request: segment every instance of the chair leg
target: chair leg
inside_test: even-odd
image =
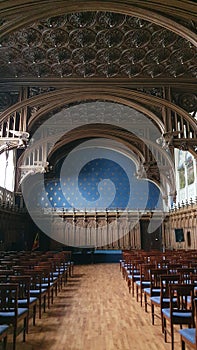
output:
[[[145,312],[147,312],[147,296],[145,292],[144,294],[144,302]]]
[[[44,304],[43,302],[44,306],[44,312],[46,312],[46,295],[44,295]]]
[[[166,320],[167,319],[163,318],[163,322],[164,332],[164,341],[167,342],[167,337],[166,324]]]
[[[50,289],[48,292],[48,307],[50,310]]]
[[[181,338],[181,350],[185,350],[185,343]]]
[[[26,325],[25,330],[26,328],[26,332],[28,335],[29,329],[29,315],[27,318]]]
[[[134,297],[134,280],[132,278],[132,297]]]
[[[131,283],[130,279],[128,279],[128,283],[129,293],[131,293]]]
[[[138,295],[139,289],[137,283],[136,285],[136,300],[138,303]]]
[[[36,305],[34,305],[33,308],[33,326],[35,326],[36,320]]]
[[[41,315],[42,301],[40,296],[39,301],[39,319],[41,319]]]
[[[6,335],[3,340],[3,350],[6,350],[7,346],[7,335]]]
[[[25,319],[24,317],[24,321],[23,328],[24,326],[23,331],[23,342],[25,342],[26,338],[26,331],[28,319],[28,315]]]
[[[54,290],[52,286],[51,293],[51,304],[53,304],[54,298]]]
[[[17,324],[14,325],[13,334],[13,350],[17,349],[16,348],[16,342],[17,328]]]
[[[55,296],[59,295],[58,294],[58,289],[59,281],[57,281],[55,285]]]
[[[140,295],[140,304],[142,308],[142,304],[143,292],[142,288],[141,286]]]
[[[163,314],[161,309],[161,323],[162,329],[162,333],[164,333],[164,319]]]
[[[151,304],[151,313],[152,321],[152,325],[154,325],[154,306],[155,305]]]
[[[174,328],[172,322],[170,326],[171,330],[171,350],[174,350]]]

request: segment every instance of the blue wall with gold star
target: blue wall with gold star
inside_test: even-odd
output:
[[[126,209],[139,210],[145,209],[149,210],[162,209],[162,201],[159,188],[153,183],[145,179],[137,179],[135,175],[136,171],[136,167],[133,161],[123,154],[112,150],[99,149],[87,150],[85,153],[81,150],[72,155],[71,161],[64,159],[59,165],[56,177],[52,179],[46,179],[35,192],[35,204],[37,207],[50,208],[63,208],[66,210],[71,210],[74,208],[77,210],[114,210],[118,209],[122,210]]]

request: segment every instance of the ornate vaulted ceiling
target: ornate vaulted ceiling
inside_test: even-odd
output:
[[[23,78],[27,79],[34,78],[85,78],[89,77],[100,78],[114,77],[119,78],[151,78],[160,77],[165,79],[180,77],[189,79],[196,78],[197,74],[195,46],[190,41],[163,27],[137,17],[114,13],[97,11],[98,12],[79,12],[50,18],[36,22],[9,35],[1,41],[0,56],[0,73],[2,78]]]
[[[167,159],[170,153],[173,158],[173,147],[189,150],[196,156],[197,148],[196,134],[197,130],[196,118],[197,108],[196,83],[197,73],[197,52],[196,21],[197,6],[195,1],[166,1],[165,3],[157,1],[84,1],[47,1],[9,0],[0,4],[1,21],[0,36],[0,100],[1,144],[6,141],[6,147],[14,147],[18,146],[15,134],[11,134],[10,130],[28,132],[31,138],[34,132],[52,116],[62,112],[74,105],[92,101],[109,101],[114,103],[116,112],[121,105],[125,105],[142,114],[153,123],[167,145],[168,149]],[[153,155],[147,149],[145,142],[148,138],[145,124],[143,131],[143,140],[124,128],[120,121],[115,128],[107,126],[103,132],[108,137],[118,138],[123,142],[129,142],[133,153],[146,169],[148,164],[149,177],[159,183],[158,169],[155,170],[155,153],[159,146],[163,157],[163,145],[155,145]],[[59,146],[59,154],[73,147],[73,133],[69,133],[61,142],[57,142],[52,153],[57,157]],[[93,132],[90,120],[84,126],[72,124],[83,129],[81,138],[100,137],[99,130]],[[162,165],[168,168],[166,172],[169,178],[171,162],[165,160]],[[131,116],[135,121],[135,112]],[[77,142],[81,139],[77,133]],[[52,136],[46,134],[45,139]]]

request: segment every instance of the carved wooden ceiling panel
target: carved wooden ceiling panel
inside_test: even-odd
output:
[[[89,12],[73,13],[40,21],[9,35],[0,42],[0,72],[1,78],[68,78],[84,78],[88,77],[101,78],[113,77],[122,78],[130,78],[134,77],[145,78],[173,78],[180,77],[191,78],[197,78],[197,50],[189,41],[162,27],[139,18],[110,12],[99,12]]]

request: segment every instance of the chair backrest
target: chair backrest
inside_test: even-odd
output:
[[[30,298],[30,289],[31,277],[28,275],[19,275],[17,276],[13,275],[15,276],[10,276],[10,282],[13,283],[17,283],[18,285],[18,299],[26,299],[28,305]]]
[[[14,311],[16,318],[18,311],[18,302],[17,304],[18,298],[18,284],[10,283],[0,283],[0,311],[3,312],[7,312]]]
[[[0,270],[0,275],[2,275],[3,277],[3,275],[8,277],[9,276],[15,273],[14,272],[13,270],[1,269]]]
[[[156,288],[156,287],[160,288],[161,278],[162,275],[166,276],[168,272],[167,268],[154,268],[150,270],[150,276],[151,288]]]
[[[133,275],[140,274],[140,265],[144,263],[144,261],[140,258],[141,259],[137,258],[137,260],[135,257],[135,259],[131,261],[132,266],[131,269],[131,274]]]
[[[50,287],[50,281],[52,281],[52,277],[49,263],[48,266],[46,265],[35,266],[34,269],[36,271],[40,274],[41,278],[41,283],[45,283],[46,285],[48,282],[48,287]]]
[[[176,274],[174,275],[170,274],[168,275],[162,275],[160,276],[160,280],[161,294],[160,292],[161,298],[161,308],[166,307],[166,304],[168,305],[169,304],[169,300],[167,300],[167,304],[165,300],[170,298],[170,285],[181,283],[181,278],[180,274]]]
[[[182,264],[180,263],[174,263],[170,262],[167,266],[168,266],[168,273],[171,274],[177,274],[179,269],[182,268]]]
[[[151,269],[155,267],[155,264],[145,263],[147,264],[140,264],[140,280],[143,281],[150,281],[150,275]]]
[[[24,274],[30,276],[30,289],[33,290],[40,290],[40,292],[42,288],[41,286],[42,282],[41,273],[42,272],[38,271],[31,269],[33,270],[29,269],[31,270],[24,270]]]
[[[11,280],[9,280],[9,275],[4,275],[0,274],[0,283],[7,283]]]
[[[182,283],[190,283],[191,281],[191,274],[194,274],[195,272],[195,268],[193,267],[181,267],[183,268],[178,268],[177,271],[181,276],[181,279]]]
[[[191,319],[191,323],[194,327],[194,297],[194,286],[193,284],[177,283],[175,284],[171,284],[169,288],[170,288],[170,307],[171,319],[176,318],[179,314],[179,317],[183,317],[183,315],[189,314],[188,310],[191,314],[192,315],[187,317]]]
[[[195,284],[197,287],[197,274],[195,273],[191,273],[190,275],[190,279],[191,283]]]

